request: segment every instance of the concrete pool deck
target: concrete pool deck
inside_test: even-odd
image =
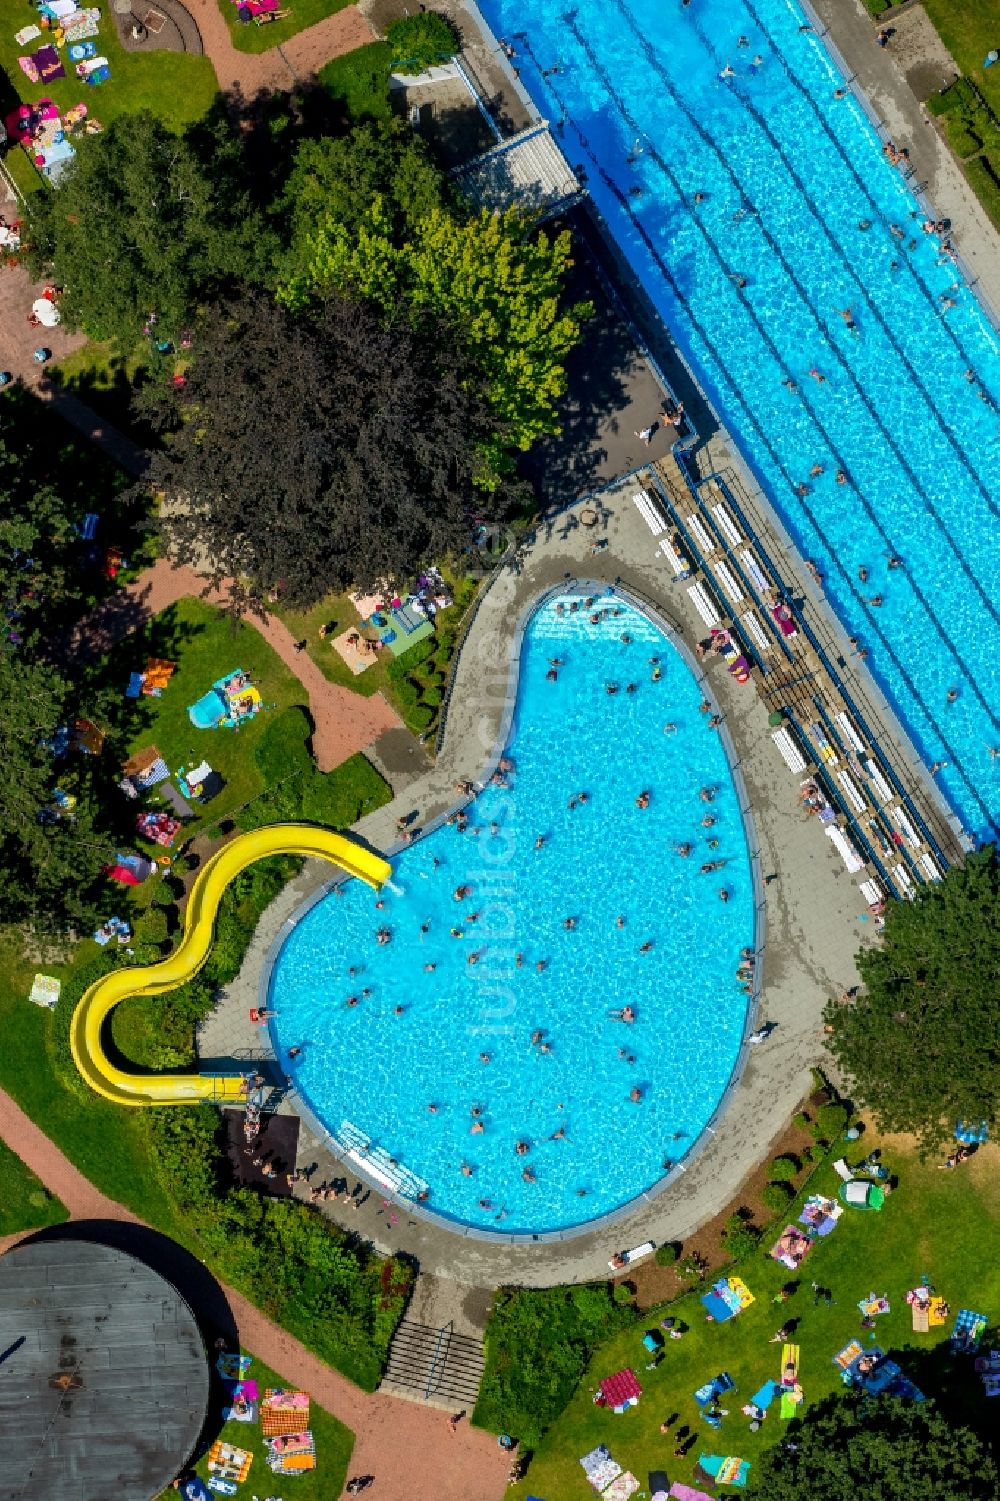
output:
[[[472,1286],[542,1285],[607,1276],[609,1255],[622,1246],[687,1238],[733,1196],[810,1086],[810,1067],[822,1061],[821,1011],[828,997],[856,983],[853,956],[860,944],[874,936],[854,881],[798,806],[797,786],[774,749],[760,701],[723,673],[711,678],[754,809],[763,872],[769,876],[761,1019],[777,1024],[771,1039],[753,1051],[711,1143],[674,1185],[615,1225],[558,1242],[505,1244],[476,1240],[397,1209],[395,1225],[376,1190],[359,1209],[324,1203],[324,1211],[383,1250],[410,1253],[426,1271]],[[398,786],[395,800],[357,825],[358,836],[384,850],[397,845],[396,820],[404,815],[423,827],[455,805],[457,781],[478,779],[493,749],[507,708],[510,649],[516,624],[533,598],[571,578],[617,581],[650,600],[691,646],[704,632],[685,594],[672,588],[669,569],[629,497],[634,486],[627,483],[590,504],[600,515],[596,529],[583,527],[576,507],[542,526],[516,571],[505,566],[483,594],[461,651],[441,754],[432,768]],[[329,879],[328,870],[308,866],[263,916],[241,972],[199,1038],[203,1064],[262,1044],[246,1013],[257,1002],[260,973],[274,941],[296,908]],[[312,1181],[343,1177],[343,1167],[304,1129],[299,1162],[319,1164]],[[594,536],[607,538],[607,547],[592,555]]]

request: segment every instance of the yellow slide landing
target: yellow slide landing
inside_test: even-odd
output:
[[[116,1103],[127,1106],[188,1104],[202,1100],[234,1101],[242,1098],[241,1075],[177,1074],[132,1074],[116,1068],[105,1054],[102,1043],[103,1022],[115,1006],[130,995],[159,996],[192,978],[201,969],[211,949],[216,914],[226,886],[247,866],[264,857],[285,854],[323,859],[379,890],[392,872],[387,861],[336,833],[308,825],[281,824],[242,834],[218,851],[199,872],[187,901],[181,942],[173,954],[154,965],[118,969],[99,979],[84,993],[72,1017],[70,1039],[74,1060],[85,1081],[98,1093]]]

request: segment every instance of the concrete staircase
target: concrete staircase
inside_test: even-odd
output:
[[[451,1323],[440,1329],[405,1317],[394,1335],[385,1374],[379,1390],[386,1393],[450,1410],[471,1410],[476,1400],[484,1366],[481,1342],[468,1335],[456,1333]]]

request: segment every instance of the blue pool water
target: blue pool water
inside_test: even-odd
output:
[[[738,1058],[747,1004],[735,976],[741,946],[754,943],[751,876],[741,819],[721,743],[699,710],[700,690],[682,659],[648,619],[619,600],[600,603],[623,612],[592,626],[585,611],[558,613],[555,600],[540,606],[526,632],[509,754],[515,764],[508,789],[490,786],[472,803],[467,833],[447,824],[399,855],[381,910],[372,891],[356,882],[325,898],[294,928],[277,957],[270,990],[279,1049],[301,1044],[295,1082],[312,1110],[336,1134],[345,1120],[429,1186],[428,1208],[487,1230],[545,1232],[588,1221],[629,1201],[663,1176],[663,1157],[682,1158],[714,1112]],[[629,1004],[636,1012],[633,1026],[611,1019],[608,1012]],[[472,1134],[472,1107],[481,1107],[484,1133]],[[724,870],[702,875],[701,863],[725,858]],[[552,658],[563,659],[556,683],[545,678]],[[544,1054],[530,1039],[540,1029],[552,1051]],[[702,786],[717,790],[710,806],[699,799]],[[458,903],[452,893],[467,883],[473,893]],[[587,803],[572,810],[567,802],[583,790]],[[648,809],[634,806],[643,790],[652,793]],[[384,947],[375,938],[382,925],[393,935]],[[662,679],[653,682],[653,656],[660,658]],[[524,1158],[514,1151],[519,1139],[531,1144]],[[528,1164],[537,1181],[522,1181]]]
[[[841,619],[869,647],[869,662],[928,761],[948,761],[940,781],[971,833],[995,829],[1000,774],[987,749],[1000,744],[997,681],[997,609],[1000,586],[1000,360],[995,336],[970,291],[921,226],[923,215],[854,98],[833,99],[842,80],[793,0],[571,0],[481,0],[489,24],[516,49],[515,65],[541,112],[556,126],[570,163],[584,165],[591,197],[807,557],[816,560]],[[837,312],[848,307],[858,328],[853,334]],[[812,491],[800,499],[793,488],[808,480]],[[892,554],[903,559],[903,569],[886,568]]]

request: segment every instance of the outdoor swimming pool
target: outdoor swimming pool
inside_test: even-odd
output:
[[[1000,358],[994,332],[935,237],[922,232],[923,214],[853,97],[833,98],[843,81],[794,0],[578,0],[564,7],[547,0],[481,0],[489,24],[517,51],[513,62],[543,115],[553,123],[571,164],[583,164],[593,200],[802,549],[817,564],[844,625],[869,649],[869,662],[928,763],[947,761],[939,781],[971,833],[996,829],[1000,768],[988,749],[1000,746],[997,639],[1000,580]],[[856,332],[839,315],[850,308]]]
[[[373,893],[355,881],[322,899],[293,929],[278,954],[269,987],[279,1056],[301,1044],[294,1080],[308,1106],[342,1140],[357,1132],[427,1187],[427,1208],[487,1231],[560,1231],[621,1207],[663,1177],[663,1158],[681,1159],[718,1106],[739,1055],[747,1004],[735,974],[741,948],[755,942],[751,873],[739,808],[720,740],[699,710],[700,688],[679,654],[648,618],[614,597],[595,606],[610,613],[595,627],[576,600],[547,601],[531,617],[523,643],[515,718],[506,753],[515,763],[506,788],[490,785],[470,806],[467,832],[446,824],[399,855],[381,910]],[[628,1005],[635,1009],[631,1026],[608,1015]],[[701,864],[724,859],[721,871],[702,874]],[[648,789],[650,806],[640,810],[634,799]],[[548,681],[552,658],[564,662]]]

